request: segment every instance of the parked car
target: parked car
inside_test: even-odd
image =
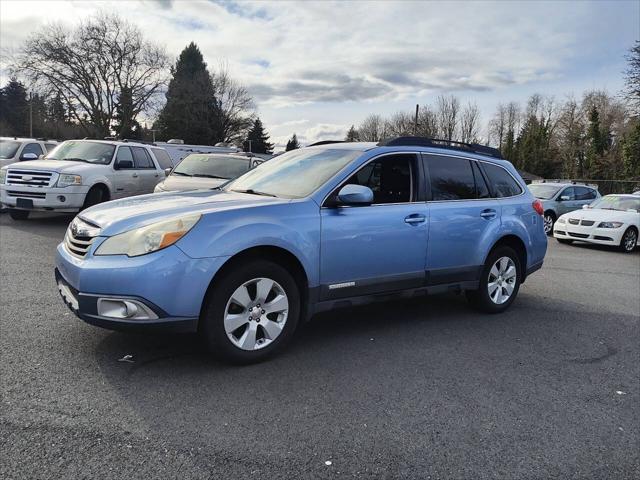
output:
[[[29,138],[7,137],[0,137],[0,168],[17,162],[24,161],[35,160],[57,146],[58,142],[51,140]]]
[[[561,243],[570,243],[578,241],[618,247],[622,252],[631,253],[637,245],[640,228],[640,195],[632,195],[606,195],[580,211],[573,212],[560,216],[554,225],[554,237]]]
[[[236,153],[240,151],[237,147],[229,145],[219,144],[215,146],[184,144],[184,141],[177,139],[172,139],[167,142],[156,142],[156,145],[166,150],[172,161],[174,167],[187,156],[195,153],[208,154],[223,154]]]
[[[535,183],[528,185],[529,189],[534,196],[542,201],[544,209],[544,228],[546,235],[551,235],[553,231],[553,226],[558,217],[568,212],[580,209],[585,205],[589,204],[601,197],[597,189],[590,186],[571,183]]]
[[[107,200],[153,192],[156,184],[165,177],[164,168],[170,168],[168,156],[161,148],[140,143],[119,141],[69,140],[58,145],[42,159],[22,162],[4,167],[0,171],[0,201],[14,220],[27,219],[31,211],[76,212]]]
[[[174,168],[167,171],[167,178],[156,185],[155,192],[192,190],[204,188],[214,188],[240,176],[263,161],[259,158],[236,154],[191,154],[186,157]]]
[[[543,229],[541,202],[533,197],[512,165],[489,147],[402,137],[378,144],[361,142],[317,145],[288,152],[261,165],[217,190],[165,193],[113,201],[85,210],[74,219],[57,251],[56,277],[63,300],[79,317],[89,323],[111,329],[165,329],[200,332],[213,353],[235,362],[259,361],[284,346],[299,323],[317,311],[364,303],[376,298],[413,296],[418,293],[465,292],[472,305],[486,312],[499,313],[510,307],[527,276],[542,267],[548,241]]]

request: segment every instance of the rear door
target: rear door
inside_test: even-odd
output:
[[[352,206],[330,207],[324,205],[321,209],[321,253],[320,272],[321,288],[320,297],[324,300],[400,290],[423,286],[428,224],[428,217],[422,189],[424,181],[417,154],[392,154],[376,157],[364,165],[330,195],[329,200],[346,184],[367,185],[374,193],[373,205],[365,206]]]
[[[430,285],[436,285],[477,280],[483,261],[479,253],[487,249],[483,247],[495,239],[495,232],[500,228],[500,205],[491,195],[485,175],[475,160],[447,155],[424,154],[423,159],[426,169],[430,189],[428,202],[430,221],[426,268],[428,275],[427,280]]]

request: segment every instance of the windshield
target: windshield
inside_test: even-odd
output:
[[[243,158],[221,155],[191,154],[184,158],[175,168],[171,174],[174,175],[231,179],[237,178],[248,170],[250,162],[248,158]]]
[[[597,200],[591,204],[591,208],[596,209],[616,210],[625,211],[631,209],[640,212],[640,198],[635,198],[627,196],[607,195]]]
[[[14,141],[4,140],[0,140],[0,159],[6,159],[13,158],[21,144],[20,142]]]
[[[224,189],[228,191],[249,191],[249,193],[261,193],[284,198],[302,198],[311,194],[354,159],[361,155],[361,151],[334,149],[302,149],[288,152],[264,163],[227,185]]]
[[[533,184],[528,186],[530,191],[536,198],[545,200],[550,199],[559,191],[561,187],[551,185],[539,184]]]
[[[115,145],[106,143],[87,141],[65,141],[59,145],[46,155],[45,159],[52,160],[62,160],[77,161],[98,164],[110,164],[115,150]]]

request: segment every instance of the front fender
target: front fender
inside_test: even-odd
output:
[[[96,185],[100,184],[104,184],[108,189],[109,190],[110,198],[114,198],[113,197],[114,188],[112,183],[108,177],[104,176],[95,176],[97,177],[92,177],[88,183],[89,189]]]
[[[264,246],[278,247],[286,250],[297,257],[305,270],[310,288],[319,284],[319,254],[320,222],[319,207],[312,201],[295,201],[287,204],[271,205],[242,211],[232,210],[206,214],[198,223],[191,232],[178,242],[177,246],[192,258],[231,257],[249,248]]]

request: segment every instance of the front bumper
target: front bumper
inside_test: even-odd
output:
[[[581,241],[591,243],[603,245],[616,246],[620,244],[622,236],[625,230],[624,226],[619,228],[598,228],[594,226],[573,225],[567,222],[561,224],[557,222],[554,225],[553,234],[555,238],[565,240]]]
[[[75,212],[79,211],[84,203],[89,187],[83,186],[71,186],[62,188],[52,187],[36,187],[12,185],[2,185],[0,188],[0,204],[6,208],[40,211]],[[23,199],[28,201],[33,206],[29,208],[18,207],[18,199]]]
[[[227,257],[192,259],[185,254],[175,245],[151,254],[130,258],[124,255],[96,257],[89,252],[84,259],[71,255],[61,243],[57,250],[55,275],[63,301],[80,318],[90,324],[113,330],[135,330],[142,331],[155,330],[193,332],[197,330],[201,307],[211,280]],[[142,303],[158,317],[151,319],[127,319],[107,317],[98,313],[99,299],[129,299]]]

